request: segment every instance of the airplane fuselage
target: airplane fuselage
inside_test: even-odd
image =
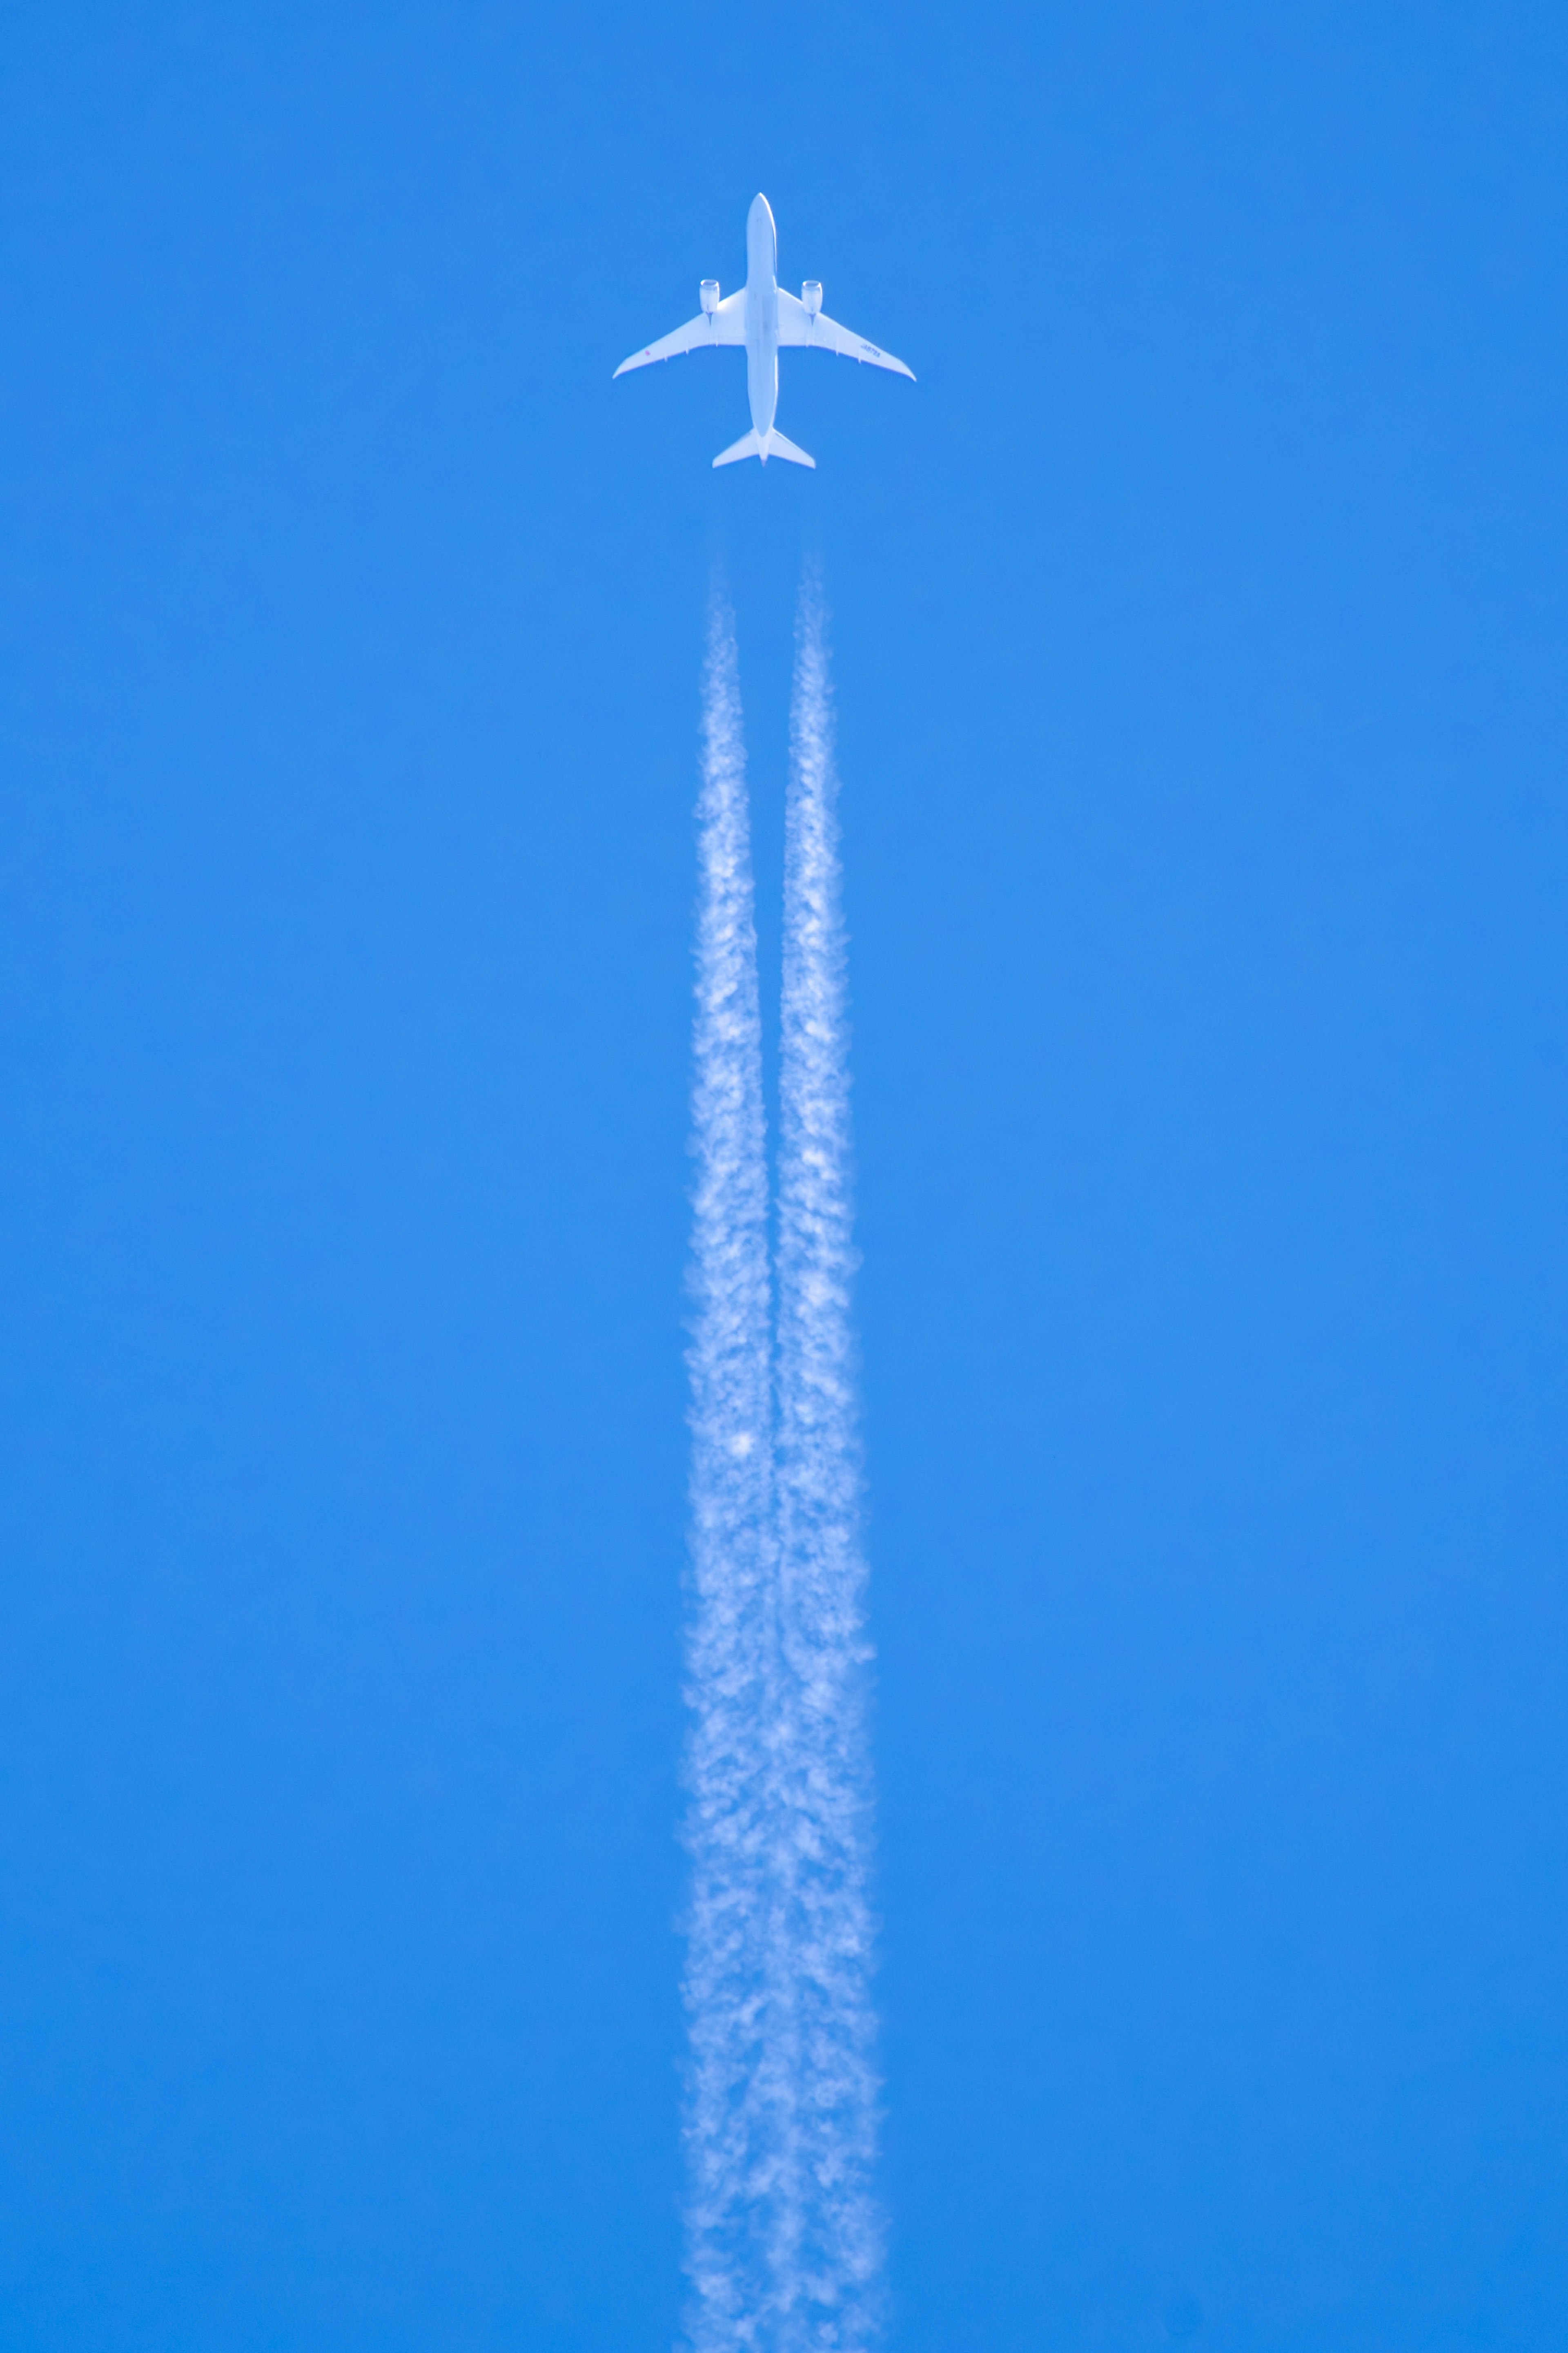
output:
[[[776,276],[777,244],[774,219],[764,195],[759,194],[750,207],[747,223],[748,271],[745,305],[745,331],[749,401],[753,427],[764,445],[776,414],[778,396],[778,289]]]

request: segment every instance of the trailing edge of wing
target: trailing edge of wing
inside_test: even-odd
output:
[[[744,289],[721,301],[713,314],[702,312],[681,327],[628,357],[615,372],[616,376],[642,366],[704,348],[744,343]]]
[[[779,344],[822,349],[914,379],[912,371],[902,361],[847,330],[823,313],[809,314],[801,300],[781,288],[778,292]]]

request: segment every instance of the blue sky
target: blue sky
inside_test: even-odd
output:
[[[18,2349],[667,2347],[677,2325],[682,1271],[698,670],[710,568],[721,560],[737,606],[769,987],[775,971],[790,607],[804,555],[818,554],[833,613],[853,976],[862,1293],[878,1652],[888,2184],[900,2353],[1133,2353],[1201,2316],[1194,2342],[1231,2353],[1560,2345],[1568,2327],[1564,1833],[1565,261],[1568,20],[1544,5],[607,8],[18,5],[0,33],[0,2337]],[[781,277],[905,357],[914,386],[802,354],[784,357],[779,422],[819,470],[708,467],[745,424],[743,367],[704,356],[611,385],[616,362],[695,310],[697,280],[743,278],[743,217],[764,188],[779,219]]]

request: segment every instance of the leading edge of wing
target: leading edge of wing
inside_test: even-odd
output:
[[[781,288],[778,292],[779,340],[781,345],[822,349],[914,379],[914,373],[906,364],[820,312],[809,314],[801,300]]]
[[[702,312],[681,327],[626,358],[614,373],[616,377],[642,366],[704,348],[744,343],[744,289],[720,302],[713,314]]]

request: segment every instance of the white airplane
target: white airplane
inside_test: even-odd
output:
[[[630,356],[615,371],[616,376],[657,361],[718,345],[744,345],[747,353],[748,392],[753,428],[712,460],[715,469],[756,455],[764,465],[771,455],[815,469],[815,459],[776,430],[773,423],[778,399],[778,349],[784,345],[827,350],[914,379],[904,363],[830,320],[821,310],[821,282],[806,280],[798,299],[776,284],[776,225],[764,195],[757,195],[747,220],[748,281],[744,289],[722,300],[718,280],[700,281],[700,314],[690,322]]]

